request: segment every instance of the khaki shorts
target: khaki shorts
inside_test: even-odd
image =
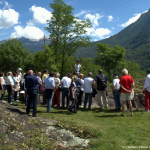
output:
[[[120,100],[125,101],[127,100],[128,101],[132,100],[132,96],[133,98],[132,93],[121,93]]]

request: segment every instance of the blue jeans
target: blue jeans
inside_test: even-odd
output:
[[[54,93],[53,89],[47,89],[45,90],[47,102],[47,112],[50,112],[51,110],[51,105]]]
[[[92,101],[92,93],[85,93],[84,108],[86,108],[87,102],[89,98],[89,109],[91,109]]]
[[[120,97],[120,91],[118,90],[114,90],[113,92],[115,104],[115,106],[117,110],[121,108]]]
[[[69,88],[63,88],[62,93],[62,107],[66,106],[65,105],[65,95],[67,98],[67,108],[69,106],[69,102],[70,90]]]
[[[28,115],[31,107],[30,106],[33,101],[33,115],[36,115],[37,103],[37,90],[27,90],[29,98],[28,104],[27,105],[26,112]]]
[[[7,85],[8,97],[8,103],[11,103],[12,101],[12,89],[11,85]]]
[[[78,101],[77,103],[77,107],[79,110],[79,105],[83,104],[82,103],[83,91],[80,91],[78,97],[77,96]]]

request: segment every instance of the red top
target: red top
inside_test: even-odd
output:
[[[128,75],[125,75],[121,77],[120,80],[119,84],[123,84],[122,85],[125,89],[130,90],[132,82],[133,84],[134,82],[134,81],[132,77]],[[127,93],[125,90],[121,89],[122,94],[123,93]],[[132,94],[132,89],[131,92]]]

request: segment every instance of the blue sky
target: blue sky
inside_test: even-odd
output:
[[[91,41],[95,41],[104,39],[116,34],[125,28],[132,23],[138,20],[142,13],[144,13],[148,11],[150,7],[150,0],[63,0],[67,5],[71,5],[74,9],[73,13],[81,20],[90,19],[93,27],[91,29],[87,29],[88,33],[86,34],[91,37]],[[54,1],[52,0],[11,0],[3,1],[5,0],[0,0],[0,41],[16,37],[21,37],[23,36],[27,38],[34,39],[41,39],[44,35],[49,36],[49,33],[43,28],[47,26],[46,20],[50,20],[52,10],[48,5]]]

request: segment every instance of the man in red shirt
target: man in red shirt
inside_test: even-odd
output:
[[[125,117],[124,116],[124,115],[126,100],[129,101],[129,106],[131,114],[130,116],[133,116],[132,103],[131,104],[132,97],[132,93],[131,95],[132,91],[132,88],[134,88],[134,81],[132,77],[128,75],[128,71],[127,69],[123,69],[122,72],[123,76],[120,78],[120,82],[119,82],[121,89],[121,95],[120,99],[122,102],[122,112],[121,116]]]

